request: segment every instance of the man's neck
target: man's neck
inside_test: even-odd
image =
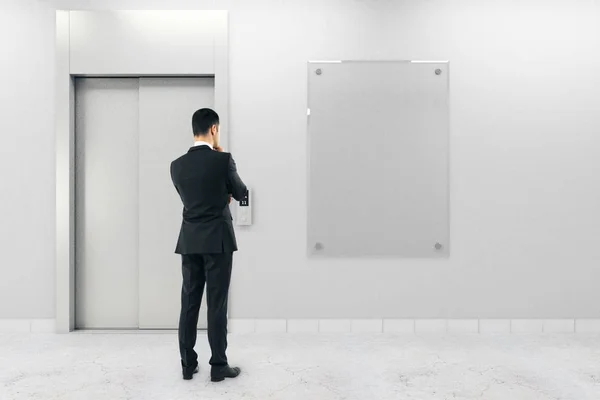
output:
[[[210,138],[202,137],[195,137],[195,141],[194,145],[197,146],[206,145],[212,148],[214,148],[214,142]]]

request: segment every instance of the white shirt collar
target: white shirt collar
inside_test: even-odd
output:
[[[210,143],[203,141],[195,141],[194,146],[207,146],[211,148],[212,149],[214,149],[212,145]]]

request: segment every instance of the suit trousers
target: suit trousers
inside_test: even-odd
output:
[[[208,339],[212,354],[209,365],[216,366],[223,366],[228,364],[226,355],[227,343],[227,317],[228,297],[232,267],[233,253],[222,253],[220,254],[190,254],[182,255],[182,270],[183,280],[181,296],[181,311],[179,323],[179,343],[182,367],[187,368],[194,368],[198,363],[198,356],[194,349],[197,336],[197,329],[200,307],[205,286],[206,286],[208,315]]]

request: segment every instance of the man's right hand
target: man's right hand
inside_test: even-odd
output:
[[[214,150],[218,152],[222,152],[224,151],[222,147],[218,146],[216,146],[215,145]]]

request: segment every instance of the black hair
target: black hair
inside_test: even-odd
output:
[[[217,113],[213,110],[208,108],[198,109],[193,115],[192,120],[192,127],[194,136],[198,136],[205,135],[209,132],[210,128],[214,125],[219,125],[219,117]]]

